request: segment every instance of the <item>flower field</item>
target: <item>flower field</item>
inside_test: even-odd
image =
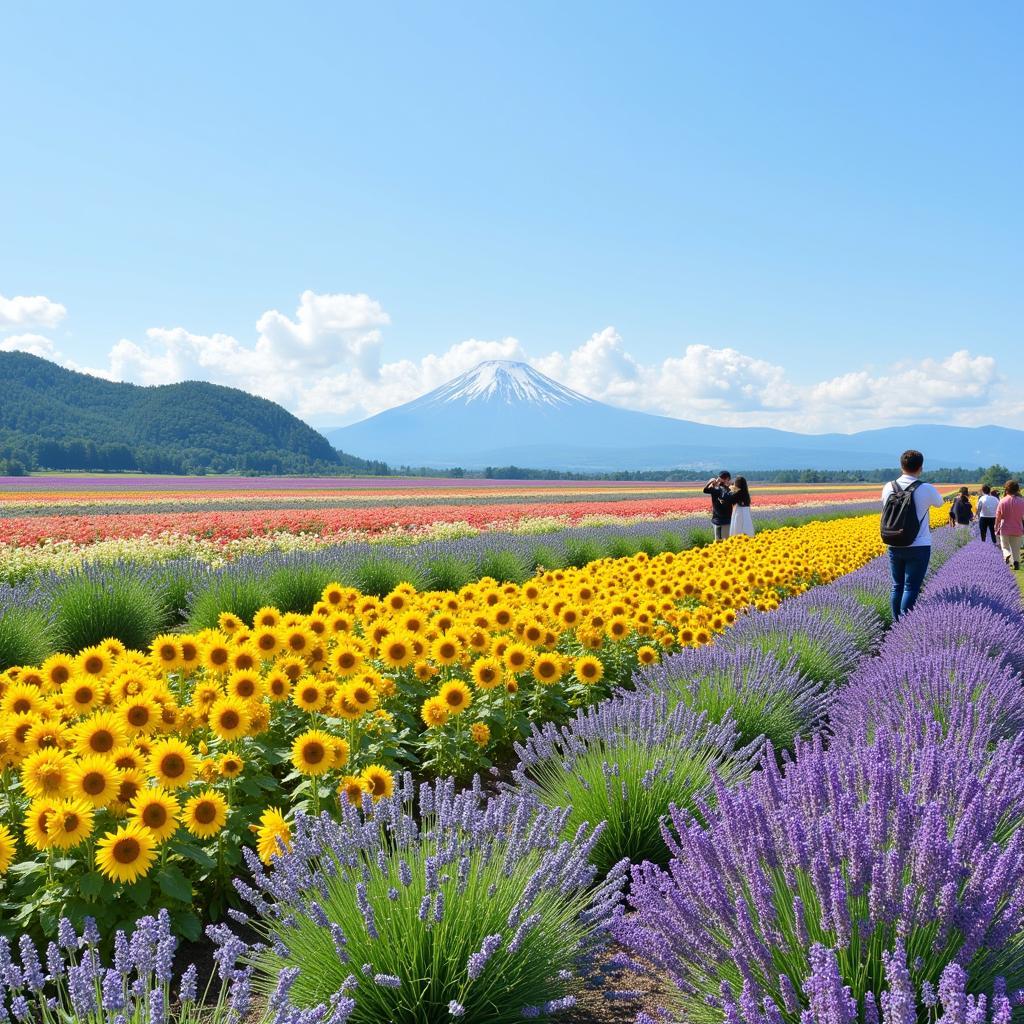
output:
[[[877,514],[862,514],[864,493],[822,495],[758,512],[758,535],[714,545],[684,496],[640,498],[632,488],[572,504],[619,510],[598,527],[562,511],[536,529],[486,526],[471,536],[369,541],[357,526],[345,543],[252,547],[250,538],[174,536],[178,551],[134,558],[155,536],[75,543],[68,561],[29,565],[0,595],[0,934],[18,937],[16,951],[0,940],[0,1016],[29,1019],[272,1021],[276,1024],[541,1020],[797,1024],[926,1020],[1009,1022],[1024,999],[1024,740],[1024,606],[996,551],[959,531],[935,529],[932,568],[917,609],[893,626]],[[499,489],[450,488],[454,501],[408,500],[412,511],[510,508]],[[135,516],[99,491],[73,497],[103,521]],[[177,942],[202,938],[213,946],[213,965],[173,963]],[[530,507],[562,508],[561,495],[531,482]],[[91,563],[79,549],[121,543],[121,555]],[[223,516],[325,511],[230,509]],[[375,511],[370,503],[326,510],[353,515]],[[667,503],[664,511],[630,514],[646,501]]]

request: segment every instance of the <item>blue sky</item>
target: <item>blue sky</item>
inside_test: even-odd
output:
[[[525,358],[596,398],[694,419],[836,430],[913,419],[1024,425],[1024,401],[1015,395],[1024,320],[1022,68],[1016,48],[1024,27],[1021,5],[784,3],[780,4],[179,4],[163,8],[59,3],[5,8],[0,199],[0,348],[29,348],[70,365],[148,383],[196,375],[261,391],[322,426],[344,423],[408,398],[489,354]],[[914,397],[894,411],[889,395],[902,381]]]

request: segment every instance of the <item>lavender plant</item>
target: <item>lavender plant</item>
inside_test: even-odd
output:
[[[269,870],[250,857],[255,887],[239,883],[239,890],[256,910],[252,925],[266,941],[249,950],[223,925],[209,929],[225,958],[251,964],[255,989],[267,995],[274,1023],[321,1020],[403,1024],[438,1024],[448,1019],[495,1024],[528,1018],[546,1019],[574,1005],[576,988],[595,975],[612,913],[619,904],[628,866],[623,862],[599,885],[590,858],[601,831],[581,828],[565,840],[568,811],[545,808],[533,799],[509,793],[487,800],[478,783],[459,792],[451,779],[421,786],[417,796],[407,775],[392,795],[359,809],[346,805],[340,823],[328,817],[299,817],[291,850],[278,856]]]
[[[93,919],[87,917],[81,937],[67,919],[60,920],[57,941],[49,943],[42,958],[28,935],[22,935],[15,956],[8,939],[0,937],[0,1021],[30,1024],[239,1024],[250,1010],[250,970],[222,957],[217,972],[221,984],[215,999],[208,988],[200,994],[197,967],[190,964],[175,981],[173,965],[177,943],[168,913],[162,910],[157,917],[141,917],[130,934],[120,931],[115,934],[112,961],[105,964],[100,953],[100,934]]]
[[[640,959],[666,972],[677,988],[677,1011],[693,1024],[836,1021],[877,1022],[879,1004],[887,1021],[913,1021],[918,992],[923,1006],[948,972],[963,971],[963,984],[970,993],[998,991],[997,977],[1016,990],[1024,980],[1024,836],[1018,828],[1024,814],[1024,738],[1014,737],[983,753],[948,738],[931,722],[926,743],[881,730],[874,742],[826,752],[819,737],[800,746],[797,761],[780,770],[771,756],[749,782],[733,790],[717,785],[717,808],[704,826],[682,810],[672,812],[673,830],[664,830],[673,858],[666,872],[650,864],[634,867],[630,900],[634,913],[617,915],[616,937]]]
[[[791,749],[795,737],[809,736],[824,723],[831,697],[826,687],[801,675],[794,660],[782,665],[773,655],[765,652],[726,651],[715,645],[682,651],[638,672],[634,678],[637,694],[652,692],[665,694],[670,708],[681,702],[697,714],[706,714],[709,722],[719,723],[729,719],[735,724],[738,746],[748,746],[763,736],[777,749]]]
[[[600,822],[605,823],[590,856],[602,876],[610,872],[621,859],[666,863],[669,855],[660,831],[671,804],[694,809],[699,800],[709,801],[714,772],[731,781],[748,772],[755,751],[738,749],[736,727],[727,713],[719,723],[711,723],[706,713],[696,713],[680,701],[672,708],[665,693],[618,696],[580,713],[569,725],[559,728],[551,723],[536,728],[525,744],[515,744],[520,763],[512,776],[522,791],[535,795],[544,805],[566,809],[565,835]]]

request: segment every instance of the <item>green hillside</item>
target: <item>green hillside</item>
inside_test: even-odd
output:
[[[244,472],[299,473],[384,472],[384,465],[339,453],[319,433],[275,403],[232,388],[194,381],[151,387],[109,381],[69,370],[28,353],[0,353],[0,460],[13,468],[104,470],[139,470],[147,472]]]

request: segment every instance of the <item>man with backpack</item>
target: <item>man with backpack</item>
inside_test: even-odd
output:
[[[894,621],[914,606],[927,571],[931,552],[930,507],[943,508],[943,498],[932,484],[920,482],[925,457],[919,451],[909,450],[903,453],[900,460],[902,475],[884,487],[882,495],[881,537],[888,547],[892,580],[891,608]]]

